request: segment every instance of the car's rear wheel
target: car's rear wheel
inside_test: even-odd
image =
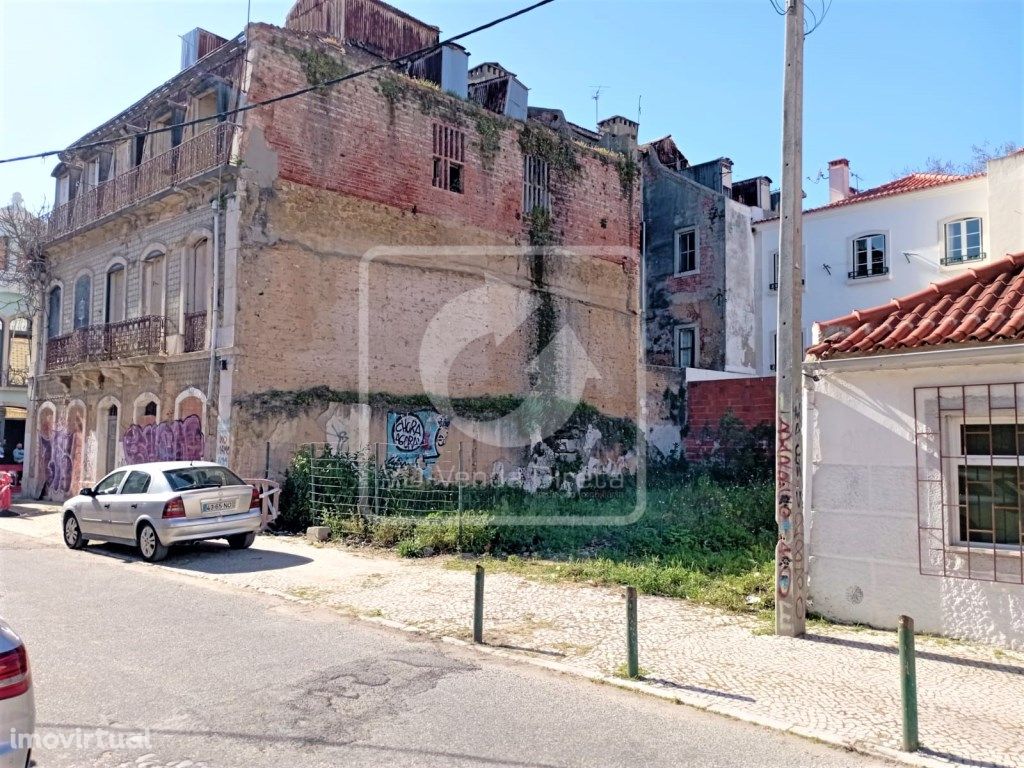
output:
[[[82,549],[89,541],[84,538],[77,518],[74,514],[69,512],[65,515],[63,528],[65,545],[71,549]]]
[[[157,562],[164,559],[168,553],[168,548],[160,542],[159,538],[155,529],[150,523],[146,522],[139,529],[137,540],[138,547],[143,559],[148,562]]]
[[[227,537],[227,540],[231,549],[246,549],[252,546],[256,537],[256,532],[249,532],[247,533],[237,534]]]

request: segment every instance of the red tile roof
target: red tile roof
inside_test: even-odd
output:
[[[858,311],[817,325],[820,342],[809,348],[808,357],[815,359],[856,356],[901,349],[928,347],[951,343],[968,343],[1024,340],[1024,251],[967,271],[950,279],[930,285],[925,289],[874,308]]]
[[[957,175],[930,173],[913,173],[870,189],[859,192],[842,199],[804,212],[808,213],[831,209],[857,203],[870,201],[895,195],[918,191],[930,188],[979,178],[985,176],[984,172],[973,174]]]

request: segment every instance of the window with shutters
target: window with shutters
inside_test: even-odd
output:
[[[433,126],[433,170],[432,183],[434,187],[462,194],[464,190],[465,135],[462,131],[436,122]]]

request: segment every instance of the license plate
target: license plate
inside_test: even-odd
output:
[[[201,512],[217,512],[234,509],[235,505],[235,501],[217,501],[213,502],[201,502]]]

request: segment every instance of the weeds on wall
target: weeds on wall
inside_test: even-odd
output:
[[[481,109],[476,116],[477,147],[483,167],[489,170],[493,168],[494,162],[501,148],[501,135],[504,129],[503,121],[499,118],[488,113]]]
[[[342,77],[349,73],[348,67],[343,63],[323,52],[315,49],[300,49],[288,48],[287,50],[300,62],[307,81],[310,86],[319,86],[325,83]]]
[[[527,123],[519,133],[519,145],[523,154],[538,157],[546,161],[549,168],[567,181],[575,181],[582,176],[582,167],[578,159],[576,150],[571,141],[549,129]]]
[[[623,197],[632,201],[635,191],[637,179],[639,175],[640,169],[639,165],[631,158],[624,155],[617,160],[616,165]]]

